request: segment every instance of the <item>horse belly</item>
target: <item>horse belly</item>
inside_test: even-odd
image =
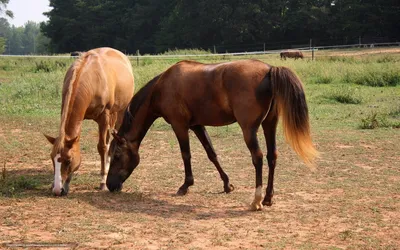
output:
[[[92,105],[94,106],[89,106],[85,113],[85,119],[90,119],[94,120],[98,118],[104,111],[106,106],[104,105]]]
[[[231,124],[235,122],[236,122],[236,118],[234,116],[232,111],[228,109],[221,109],[221,107],[211,106],[204,106],[206,107],[202,107],[198,108],[195,112],[192,112],[192,118],[190,122],[191,126],[195,125],[214,126],[222,126]]]

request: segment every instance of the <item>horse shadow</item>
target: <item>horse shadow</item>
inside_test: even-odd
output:
[[[196,220],[205,220],[217,218],[229,218],[246,216],[255,213],[243,206],[237,206],[226,208],[211,207],[206,205],[191,205],[187,198],[185,201],[178,200],[183,197],[173,195],[173,201],[157,199],[150,196],[137,192],[123,192],[112,193],[108,191],[94,191],[83,192],[75,192],[68,195],[68,199],[76,199],[104,211],[111,212],[118,212],[138,214],[143,214],[151,216],[158,217],[165,219],[172,218],[185,218],[189,217]],[[215,193],[215,195],[223,195],[219,194]],[[185,202],[188,204],[181,204]]]
[[[190,200],[183,197],[172,195],[172,199],[165,200],[154,198],[150,195],[144,194],[140,192],[120,192],[112,193],[108,191],[95,190],[92,186],[76,187],[72,184],[72,189],[68,195],[60,198],[65,199],[77,200],[104,211],[109,212],[117,212],[137,214],[141,214],[168,219],[169,218],[185,218],[189,217],[196,220],[205,220],[217,218],[229,218],[247,216],[253,213],[246,206],[218,207],[207,206],[206,204],[200,205],[191,205]],[[5,176],[0,178],[0,197],[17,198],[41,197],[47,199],[57,199],[51,192],[51,182],[53,178],[52,173],[46,170],[38,170],[34,172],[21,169],[15,170],[8,170]],[[207,196],[213,195],[220,196],[225,195],[220,193],[212,193]]]

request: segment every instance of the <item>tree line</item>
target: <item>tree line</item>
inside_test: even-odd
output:
[[[49,51],[49,47],[50,39],[43,34],[40,29],[40,24],[35,22],[29,21],[23,26],[19,27],[13,26],[10,25],[7,19],[3,18],[0,18],[0,54],[24,55],[35,54],[47,54]]]
[[[95,47],[108,46],[116,48],[126,53],[134,54],[138,50],[142,53],[157,53],[176,48],[195,48],[211,50],[216,46],[217,52],[233,52],[237,50],[251,50],[253,45],[265,43],[268,49],[277,48],[286,48],[291,44],[308,44],[311,39],[317,45],[334,44],[358,43],[360,38],[364,41],[373,41],[377,36],[386,41],[400,41],[400,2],[396,0],[379,1],[375,0],[198,0],[194,1],[178,0],[50,0],[51,10],[45,14],[50,20],[40,25],[41,31],[50,39],[49,50],[55,53],[62,53],[87,50]]]

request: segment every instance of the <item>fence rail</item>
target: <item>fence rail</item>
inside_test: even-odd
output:
[[[129,58],[138,60],[147,58],[160,59],[171,59],[180,58],[195,57],[199,58],[206,57],[236,56],[256,55],[271,54],[278,54],[283,51],[288,49],[279,49],[275,50],[271,50],[247,52],[223,53],[194,54],[170,55],[127,55]],[[399,46],[400,48],[400,42],[395,42],[391,43],[368,43],[362,44],[362,43],[347,45],[342,45],[320,46],[311,47],[309,46],[305,47],[293,48],[287,48],[290,49],[295,49],[300,50],[306,52],[311,52],[321,50],[335,49],[358,48],[388,47]],[[19,57],[42,58],[70,58],[75,56],[65,55],[0,55],[0,57],[6,58],[7,57]]]

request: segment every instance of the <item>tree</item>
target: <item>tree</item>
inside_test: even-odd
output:
[[[398,0],[379,1],[375,0],[199,0],[195,1],[179,0],[50,0],[50,5],[53,9],[46,13],[50,21],[41,24],[41,30],[51,41],[50,46],[53,52],[68,52],[78,50],[87,50],[95,47],[110,46],[127,53],[135,53],[137,49],[142,53],[162,52],[170,48],[198,48],[209,49],[217,45],[217,52],[228,52],[262,49],[262,43],[267,43],[269,48],[286,48],[292,44],[305,45],[311,38],[319,44],[350,43],[358,42],[358,37],[384,37],[388,39],[400,40],[400,20]]]
[[[4,37],[0,37],[0,54],[3,54],[6,49],[6,39]]]
[[[9,0],[0,0],[0,14],[4,14],[3,13],[7,16],[11,18],[13,18],[13,12],[9,10],[7,10],[7,5],[9,2]]]

